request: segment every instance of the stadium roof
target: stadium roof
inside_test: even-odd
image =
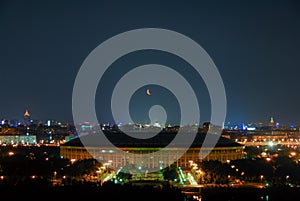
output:
[[[133,138],[123,133],[106,133],[105,135],[109,142],[114,144],[114,146],[121,148],[162,148],[168,146],[172,141],[172,147],[176,148],[185,147],[191,143],[186,142],[184,139],[190,139],[192,134],[187,133],[182,135],[180,139],[183,139],[178,143],[173,143],[172,140],[176,137],[176,133],[160,133],[155,136],[148,139],[139,139]],[[195,137],[193,143],[189,147],[199,147],[197,148],[206,147],[208,148],[213,147],[241,147],[244,146],[231,140],[227,138],[221,137],[217,135],[212,134],[198,133]],[[85,147],[109,147],[110,145],[99,141],[99,134],[89,134],[91,135],[82,136],[71,140],[66,143],[60,146],[72,146],[81,147],[85,144]],[[147,135],[146,133],[142,133],[139,135]],[[216,145],[210,142],[217,142]],[[204,143],[206,137],[206,142]]]

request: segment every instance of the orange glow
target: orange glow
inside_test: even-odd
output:
[[[27,109],[26,110],[24,114],[24,117],[30,117],[30,115]]]

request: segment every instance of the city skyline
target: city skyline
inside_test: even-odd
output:
[[[148,27],[156,27],[173,30],[186,35],[201,45],[211,57],[219,70],[225,86],[227,101],[227,111],[226,122],[249,122],[262,121],[267,122],[272,115],[278,122],[285,124],[295,124],[300,123],[300,110],[298,106],[300,99],[297,82],[298,78],[300,62],[298,55],[298,48],[300,44],[300,6],[297,1],[254,1],[234,2],[201,2],[195,1],[188,4],[178,1],[170,3],[166,2],[155,2],[143,4],[139,2],[126,3],[122,2],[117,5],[107,2],[92,2],[82,7],[82,1],[46,2],[42,3],[37,1],[2,1],[0,24],[3,28],[0,33],[1,46],[0,51],[1,86],[0,117],[11,118],[22,118],[22,112],[26,107],[35,115],[36,119],[57,119],[64,121],[73,122],[72,115],[72,93],[74,81],[82,63],[89,53],[98,45],[107,39],[122,32],[134,29]],[[210,105],[207,90],[200,78],[194,77],[193,72],[185,72],[187,64],[172,56],[164,53],[150,52],[142,52],[131,54],[115,62],[103,82],[104,90],[97,92],[96,98],[97,102],[96,107],[101,122],[112,121],[110,113],[110,94],[116,81],[128,70],[133,67],[151,62],[164,64],[173,68],[189,77],[191,83],[196,86],[196,93],[200,103],[202,122],[209,121]],[[136,92],[137,102],[137,107],[143,109],[145,101],[149,105],[154,104],[149,100],[155,97],[156,93],[153,89],[150,98],[142,89],[140,94]],[[170,97],[159,98],[162,105],[170,102]],[[139,119],[147,119],[146,114],[141,115],[137,113],[132,115]],[[170,116],[176,114],[171,111]]]
[[[21,116],[17,118],[13,118],[1,117],[0,115],[0,124],[4,125],[5,121],[10,122],[10,121],[15,122],[16,126],[18,124],[23,124],[30,123],[29,120],[45,124],[51,124],[48,122],[56,122],[56,124],[64,124],[66,123],[71,125],[74,123],[67,121],[63,121],[59,119],[48,118],[42,119],[38,119],[33,116],[33,119],[31,113],[29,109],[25,109],[23,115],[19,115]],[[284,126],[288,126],[293,127],[300,126],[300,123],[294,122],[283,123],[276,120],[276,117],[271,116],[267,119],[262,121],[250,121],[248,122],[240,120],[239,122],[227,120],[229,121],[224,122],[224,127],[228,127],[241,126],[257,126],[257,127],[270,125],[270,123],[277,127]],[[106,125],[104,124],[111,125],[111,126],[115,124],[121,126],[121,125],[132,124],[151,125],[155,125],[167,126],[169,125],[174,126],[179,125],[183,126],[194,125],[193,123],[187,124],[178,124],[170,122],[165,122],[167,123],[163,124],[162,125],[160,121],[150,122],[141,122],[141,121],[125,123],[119,122],[119,124],[113,121],[114,122],[109,122],[105,121],[101,122],[94,122],[84,121],[80,123],[83,124],[89,124],[93,125],[100,124]],[[210,121],[203,121],[205,122],[200,122],[198,126],[201,127],[201,126]]]

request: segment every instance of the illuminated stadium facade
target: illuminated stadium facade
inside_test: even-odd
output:
[[[165,148],[168,144],[174,138],[176,134],[160,134],[150,139],[144,140],[133,140],[119,133],[108,133],[106,136],[118,149],[103,145],[100,146],[95,143],[91,143],[89,146],[84,146],[79,138],[74,139],[60,146],[60,155],[66,158],[76,160],[95,158],[101,162],[106,164],[113,168],[123,167],[129,164],[133,164],[137,165],[139,169],[148,169],[148,170],[160,168],[160,169],[170,165],[176,161],[177,165],[183,167],[188,167],[190,161],[199,162],[202,160],[217,160],[223,162],[230,160],[242,159],[244,156],[244,146],[226,138],[220,137],[217,144],[213,147],[208,145],[201,147],[207,134],[198,133],[193,143],[183,155],[181,151],[185,150],[185,148],[181,146],[169,148]],[[153,153],[163,149],[164,151],[159,155],[154,157]],[[134,153],[134,157],[129,157],[126,152]],[[83,137],[93,138],[92,135]],[[200,155],[208,155],[204,158]],[[93,139],[89,142],[95,142]],[[219,136],[212,136],[217,138]],[[147,157],[144,156],[148,153]]]

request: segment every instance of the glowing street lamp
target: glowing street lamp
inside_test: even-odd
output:
[[[8,152],[9,157],[10,156],[14,155],[14,152]]]
[[[288,184],[288,181],[290,177],[288,174],[286,177],[286,184]]]
[[[264,176],[262,174],[260,177],[261,183],[263,183],[263,180]]]

